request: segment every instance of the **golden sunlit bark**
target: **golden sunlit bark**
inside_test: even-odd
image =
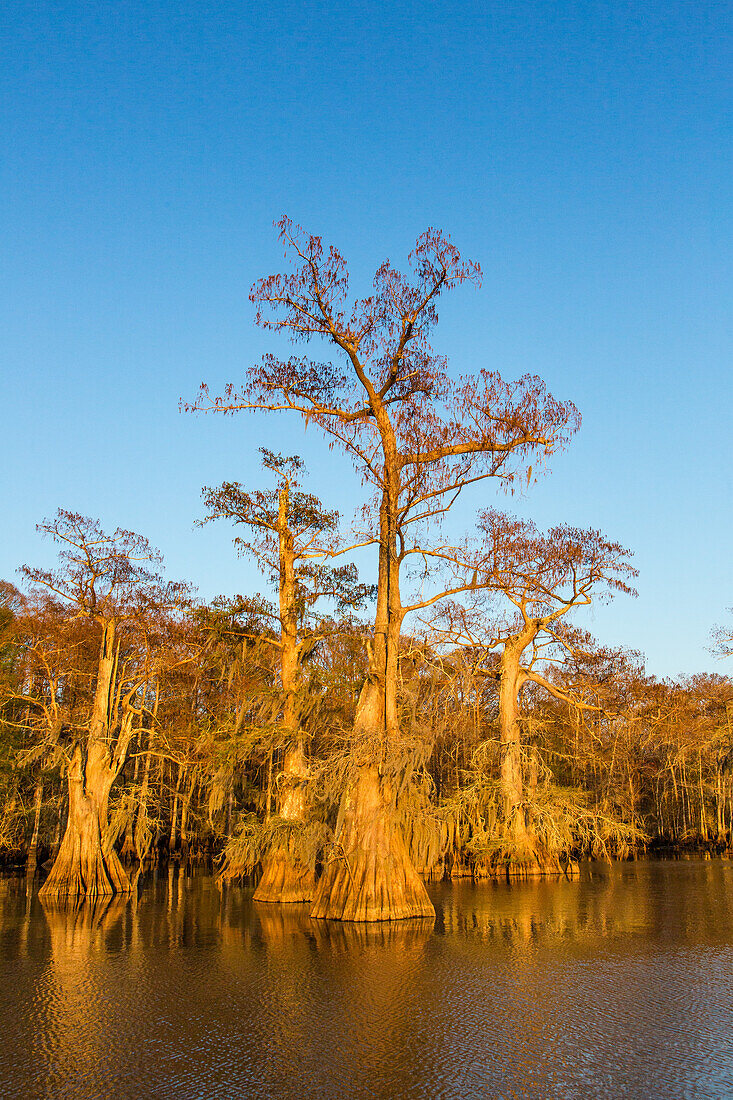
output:
[[[349,921],[399,920],[417,917],[434,917],[434,910],[422,881],[412,865],[401,832],[396,826],[392,809],[393,795],[386,781],[375,766],[363,765],[357,769],[355,778],[342,800],[335,850],[320,880],[311,913],[313,917]]]
[[[399,643],[404,614],[400,597],[397,534],[400,471],[394,431],[379,396],[367,380],[366,386],[381,434],[384,459],[384,488],[381,499],[377,603],[369,675],[361,693],[355,721],[354,736],[356,745],[371,743],[372,751],[363,762],[357,760],[353,776],[341,800],[333,857],[324,869],[314,899],[313,916],[337,920],[372,921],[435,916],[435,912],[424,885],[413,865],[396,817],[392,784],[379,765],[389,741],[395,742],[400,736],[397,702]]]
[[[34,587],[41,608],[60,639],[81,628],[72,654],[60,651],[58,640],[38,656],[46,688],[34,701],[45,729],[44,749],[65,764],[68,799],[67,825],[50,873],[41,891],[44,896],[65,895],[97,896],[129,891],[130,882],[113,847],[124,815],[111,827],[108,817],[110,791],[126,761],[131,740],[139,730],[133,725],[145,709],[145,694],[151,678],[151,627],[159,634],[159,648],[165,609],[175,606],[184,594],[184,586],[166,583],[147,567],[162,559],[143,537],[119,528],[108,536],[94,519],[59,509],[55,517],[38,526],[61,547],[58,569],[51,570],[23,567],[23,572]],[[96,660],[93,667],[89,644],[99,636]],[[78,652],[80,667],[74,664]]]
[[[301,687],[294,541],[290,523],[290,482],[285,478],[278,494],[277,528],[279,569],[280,671],[283,700],[282,722],[291,740],[286,749],[282,772],[278,778],[278,814],[284,821],[302,826],[306,819],[306,798],[305,785],[309,776],[298,712],[298,694]],[[272,845],[262,860],[262,874],[254,895],[255,900],[274,903],[295,903],[311,901],[315,888],[315,872],[300,858],[295,837],[289,832],[285,839]]]
[[[121,766],[131,734],[131,722],[116,746],[117,760],[113,759],[108,742],[111,696],[114,692],[117,657],[115,646],[115,622],[109,620],[103,627],[95,693],[88,735],[85,745],[77,745],[67,768],[69,807],[66,831],[51,871],[40,892],[42,896],[67,895],[84,895],[92,897],[130,891],[130,881],[114,849],[110,847],[105,851],[103,840],[107,819],[109,792]]]

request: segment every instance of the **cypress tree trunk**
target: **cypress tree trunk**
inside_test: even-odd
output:
[[[396,697],[399,642],[403,614],[400,603],[398,562],[388,496],[384,494],[380,517],[379,581],[374,635],[369,674],[357,706],[354,734],[357,752],[363,751],[363,759],[356,764],[351,783],[343,795],[337,824],[334,854],[317,885],[312,917],[348,921],[377,921],[436,916],[424,884],[415,869],[396,819],[393,788],[374,756],[375,745],[386,749],[389,739],[399,738]],[[360,741],[367,747],[360,751]]]
[[[277,780],[277,811],[279,817],[293,826],[291,830],[286,830],[281,841],[276,841],[265,854],[262,863],[262,875],[254,894],[255,901],[287,904],[311,901],[315,891],[315,874],[299,853],[297,831],[306,821],[306,787],[308,771],[298,709],[298,692],[300,685],[300,664],[294,539],[290,526],[290,487],[287,478],[278,493],[279,603],[281,632],[280,649],[280,674],[283,697],[283,726],[291,732],[292,740],[285,754],[282,771]],[[268,763],[268,785],[265,821],[270,821],[272,780],[272,751]]]
[[[146,752],[142,783],[140,788],[139,801],[133,832],[133,842],[136,856],[139,864],[138,873],[142,870],[143,862],[149,855],[151,844],[151,839],[148,829],[147,806],[149,794],[150,778],[150,770],[153,746],[153,739],[151,734],[150,743]]]
[[[180,793],[180,787],[184,772],[184,766],[179,764],[178,775],[175,790],[172,811],[171,828],[169,842],[169,852],[172,857],[177,847],[178,812]]]
[[[40,819],[43,797],[43,780],[39,779],[36,785],[34,797],[34,827],[29,847],[26,868],[26,874],[29,879],[33,878],[35,874],[37,862],[37,850],[39,833]]]
[[[533,638],[531,621],[521,635],[506,642],[502,653],[499,698],[499,725],[502,756],[500,776],[508,843],[511,853],[504,863],[496,866],[496,874],[513,878],[526,878],[563,873],[556,852],[542,851],[526,809],[529,792],[522,769],[521,731],[519,720],[519,691],[522,684],[521,655]]]
[[[116,754],[112,756],[109,740],[110,711],[116,670],[115,637],[115,622],[109,620],[103,626],[95,694],[86,745],[75,746],[67,771],[69,804],[66,830],[51,871],[40,892],[42,897],[83,895],[90,897],[126,892],[131,889],[129,878],[112,846],[104,851],[103,838],[106,829],[109,791],[124,761],[127,746],[131,738],[131,714],[123,720],[123,729],[118,736]]]
[[[396,826],[391,789],[373,764],[357,767],[355,778],[342,799],[337,832],[337,852],[319,881],[311,916],[344,921],[380,921],[435,916],[435,911],[422,881],[413,866],[400,830]]]
[[[297,837],[288,832],[283,842],[274,844],[263,859],[263,873],[253,897],[256,901],[288,904],[311,901],[315,891],[315,873],[303,860],[298,850]],[[280,778],[279,815],[284,821],[291,822],[296,826],[304,823],[306,807],[305,783],[309,772],[301,742],[286,752],[282,774]]]
[[[83,761],[81,748],[77,746],[68,771],[69,808],[66,831],[52,869],[40,892],[41,897],[85,895],[91,897],[127,892],[131,889],[129,879],[114,849],[104,852],[102,840],[107,821],[107,807],[109,791],[114,775],[99,757],[98,747],[92,760]]]
[[[181,814],[180,836],[181,846],[181,859],[185,866],[188,863],[189,853],[188,828],[187,827],[189,807],[195,784],[195,776],[190,782],[188,791],[183,800]]]

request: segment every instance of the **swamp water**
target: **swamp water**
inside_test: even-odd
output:
[[[437,911],[436,922],[361,926],[310,921],[305,910],[253,904],[251,888],[229,888],[220,894],[211,878],[172,873],[147,886],[139,899],[60,909],[26,896],[23,880],[0,880],[0,1096],[8,1098],[161,1098],[536,1097],[733,1097],[733,862],[711,861],[585,865],[580,880],[508,884],[434,884],[428,887]]]

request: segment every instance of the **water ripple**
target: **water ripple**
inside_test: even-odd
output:
[[[306,910],[255,905],[248,890],[218,891],[210,880],[176,877],[151,887],[137,904],[125,901],[99,907],[45,908],[5,882],[0,890],[0,1078],[3,1097],[85,1100],[108,1098],[283,1098],[662,1097],[666,1098],[733,1096],[733,878],[729,864],[641,864],[589,868],[579,882],[431,886],[437,921],[363,926],[311,921]]]

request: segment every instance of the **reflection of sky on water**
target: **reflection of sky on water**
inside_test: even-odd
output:
[[[433,885],[437,920],[369,926],[310,921],[306,908],[255,905],[250,890],[229,888],[221,895],[211,881],[174,874],[150,887],[137,904],[125,900],[66,908],[27,901],[22,881],[0,881],[0,1014],[4,1032],[0,1061],[4,1097],[284,1097],[717,1096],[733,1092],[733,865],[713,862],[593,866],[580,881]]]

